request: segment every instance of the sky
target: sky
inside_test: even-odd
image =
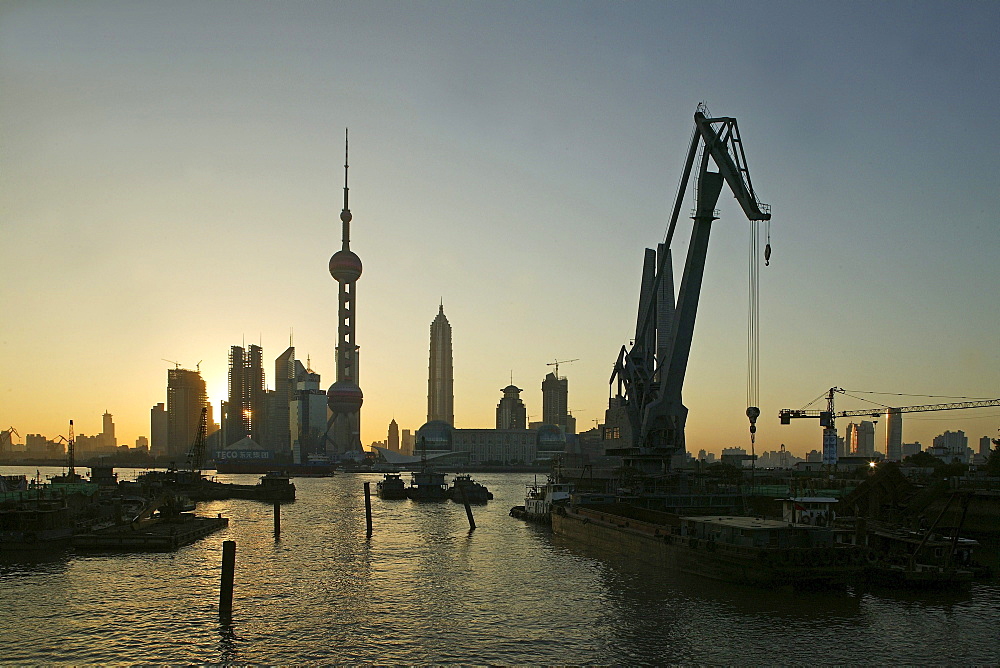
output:
[[[456,427],[493,427],[501,388],[514,381],[533,419],[541,418],[541,381],[556,359],[569,383],[569,404],[581,430],[603,420],[615,358],[634,332],[643,250],[663,240],[697,105],[737,119],[757,196],[772,207],[770,266],[760,268],[760,419],[755,452],[785,447],[798,456],[821,446],[821,429],[812,419],[779,426],[778,410],[804,407],[834,385],[897,407],[1000,396],[1000,228],[1000,39],[1000,4],[993,2],[543,2],[47,2],[0,2],[0,298],[0,427],[56,438],[74,418],[77,433],[97,434],[105,411],[113,413],[120,444],[149,434],[149,408],[166,400],[167,368],[200,368],[215,406],[224,398],[229,346],[262,344],[271,388],[273,361],[293,340],[299,358],[333,383],[338,291],[326,265],[340,243],[345,127],[350,129],[351,247],[365,264],[356,288],[363,444],[385,439],[390,419],[413,431],[426,420],[429,326],[441,302],[453,329]],[[749,224],[727,190],[712,235],[684,392],[689,451],[750,447],[746,411]],[[945,430],[964,430],[973,446],[1000,427],[1000,408],[906,414],[902,440],[926,445]],[[675,274],[679,283],[690,221],[682,220],[674,241]],[[872,405],[840,396],[838,411]]]

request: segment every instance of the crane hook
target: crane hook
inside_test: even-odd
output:
[[[768,242],[765,247],[764,257],[765,259],[765,266],[769,266],[769,260],[771,253],[771,246]]]

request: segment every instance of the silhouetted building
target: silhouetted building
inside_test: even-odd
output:
[[[849,444],[849,448],[851,456],[870,457],[875,457],[875,426],[873,422],[869,421],[863,421],[859,424],[853,423],[849,423],[847,429],[847,440]]]
[[[541,386],[542,394],[542,423],[556,425],[568,433],[573,433],[569,430],[568,417],[568,380],[564,377],[559,378],[554,373],[550,373],[545,376]]]
[[[401,453],[413,456],[414,453],[414,434],[408,429],[403,429],[401,437]]]
[[[226,410],[224,439],[227,445],[248,437],[260,444],[266,440],[266,429],[267,417],[265,379],[263,365],[262,347],[252,344],[246,349],[240,346],[232,346],[229,358],[228,399]]]
[[[106,411],[102,418],[103,429],[100,435],[101,442],[101,446],[105,448],[113,448],[117,447],[117,440],[115,434],[115,427],[112,414]]]
[[[962,463],[969,463],[969,456],[968,439],[961,429],[956,432],[946,431],[944,433],[934,437],[932,446],[928,450],[929,453],[945,462],[950,463],[956,460]]]
[[[527,429],[527,415],[525,405],[519,395],[522,390],[511,384],[501,390],[503,395],[496,409],[496,429]]]
[[[443,301],[439,307],[439,312],[432,322],[430,329],[429,367],[428,384],[428,422],[440,421],[454,426],[454,408],[452,330],[449,322],[443,313]]]
[[[150,409],[150,451],[153,456],[166,455],[168,446],[168,417],[164,403],[158,403]]]
[[[290,435],[292,456],[295,463],[307,463],[310,458],[325,457],[328,453],[324,437],[327,425],[327,395],[321,388],[320,375],[302,366],[301,362],[295,360],[295,391],[290,403],[289,412]]]
[[[167,405],[167,455],[179,461],[185,457],[197,437],[200,426],[201,413],[207,402],[205,382],[198,371],[177,368],[168,370]]]
[[[271,401],[268,423],[271,431],[271,436],[266,444],[270,448],[276,452],[286,453],[291,451],[290,405],[296,390],[295,348],[290,345],[282,354],[275,359],[274,394]]]
[[[414,456],[421,456],[425,450],[428,456],[450,453],[454,455],[448,462],[466,464],[513,465],[547,461],[566,452],[566,437],[559,427],[552,425],[544,425],[539,429],[457,429],[442,421],[433,421],[425,424],[416,432]]]
[[[398,425],[394,419],[392,419],[388,428],[387,443],[386,447],[391,450],[396,451],[400,451],[400,438]]]

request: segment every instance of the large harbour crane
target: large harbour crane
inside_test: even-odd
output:
[[[682,388],[689,357],[712,223],[716,220],[716,203],[726,183],[750,221],[769,221],[771,216],[768,207],[759,202],[753,189],[736,119],[729,117],[709,118],[701,105],[694,115],[695,126],[665,239],[658,252],[646,249],[640,292],[636,334],[631,348],[622,347],[610,381],[613,387],[617,379],[617,395],[610,402],[606,420],[605,439],[610,440],[608,453],[623,456],[625,463],[645,473],[655,474],[669,470],[671,456],[685,448],[685,426],[687,410],[682,401]],[[698,153],[702,146],[696,177],[694,223],[676,305],[673,301],[672,286],[667,297],[661,291],[661,285],[673,285],[669,248]],[[751,425],[760,411],[751,406],[756,413],[751,418]],[[709,171],[710,160],[718,171]]]
[[[1000,399],[990,399],[910,406],[876,408],[845,411],[835,411],[834,398],[837,393],[846,393],[841,387],[831,387],[827,394],[827,410],[781,409],[778,416],[782,425],[789,425],[792,419],[801,418],[818,418],[820,425],[823,429],[823,460],[825,464],[835,464],[837,460],[837,438],[835,419],[839,417],[858,417],[865,416],[877,418],[884,415],[887,423],[886,436],[886,456],[890,457],[889,449],[894,434],[901,434],[901,414],[905,413],[963,409],[1000,406]]]

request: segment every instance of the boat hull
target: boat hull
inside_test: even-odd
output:
[[[552,532],[607,554],[643,562],[658,567],[722,581],[766,587],[784,586],[801,587],[829,586],[849,583],[855,578],[863,566],[863,552],[851,546],[788,548],[761,548],[735,545],[675,534],[670,527],[608,514],[560,507],[551,514]]]

